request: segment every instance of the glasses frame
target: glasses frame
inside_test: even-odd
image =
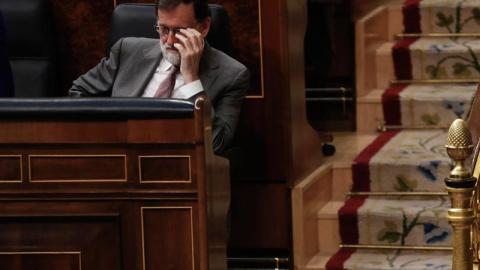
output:
[[[154,25],[154,28],[160,35],[164,36],[168,36],[170,32],[173,32],[175,34],[180,33],[180,30],[183,29],[188,29],[184,27],[182,27],[170,28],[161,24],[158,23],[158,22]]]
[[[200,23],[196,23],[194,27],[180,27],[170,28],[157,22],[156,22],[154,26],[153,26],[155,30],[156,31],[162,36],[168,36],[172,31],[174,34],[180,33],[180,30],[189,28],[193,28],[197,29]]]

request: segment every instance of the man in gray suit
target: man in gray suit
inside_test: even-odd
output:
[[[158,19],[157,30],[160,35],[160,43],[157,39],[135,38],[125,38],[120,40],[112,47],[109,58],[104,58],[99,64],[84,75],[75,80],[69,92],[70,97],[93,96],[136,97],[154,97],[163,96],[182,99],[192,99],[200,93],[205,93],[210,99],[213,105],[213,146],[215,153],[219,154],[227,147],[232,140],[237,125],[242,103],[249,85],[250,73],[245,66],[221,52],[209,46],[204,39],[208,33],[211,20],[207,0],[156,0],[156,10]],[[163,90],[162,83],[170,78],[175,81],[173,90]]]

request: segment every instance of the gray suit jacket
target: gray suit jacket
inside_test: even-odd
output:
[[[125,38],[120,40],[112,47],[109,58],[105,58],[95,67],[73,82],[73,86],[69,91],[69,97],[102,96],[125,97],[141,97],[162,57],[159,40],[143,38]],[[211,101],[214,109],[213,128],[213,147],[216,154],[221,153],[232,140],[237,125],[242,103],[250,83],[250,73],[246,67],[240,63],[205,43],[204,51],[200,62],[199,75],[204,91]]]

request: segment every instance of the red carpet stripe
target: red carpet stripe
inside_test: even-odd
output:
[[[326,270],[344,270],[344,264],[351,256],[356,250],[354,249],[343,249],[339,251],[336,254],[330,258],[326,265]]]
[[[359,244],[358,215],[358,209],[364,204],[366,199],[369,196],[356,196],[348,199],[342,207],[338,212],[339,218],[339,223],[341,242],[344,244]]]
[[[405,33],[421,33],[420,18],[420,4],[421,0],[408,0],[404,2],[404,3],[402,11],[403,11]]]
[[[382,102],[384,118],[386,125],[402,125],[401,118],[401,114],[400,99],[399,94],[410,84],[396,84],[391,86],[382,94]]]
[[[402,80],[410,80],[413,78],[412,73],[412,63],[411,59],[410,46],[419,38],[405,38],[400,40],[393,46],[392,51],[392,56],[394,61],[394,65],[395,75],[397,79]]]
[[[381,134],[368,146],[358,155],[354,161],[352,166],[353,180],[353,184],[352,191],[370,191],[370,179],[369,166],[370,160],[384,145],[400,131],[398,129],[393,131],[386,131]]]

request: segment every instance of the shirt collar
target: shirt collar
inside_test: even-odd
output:
[[[167,72],[172,66],[173,65],[169,62],[163,57],[160,62],[159,65],[159,67],[160,71],[165,72]]]

